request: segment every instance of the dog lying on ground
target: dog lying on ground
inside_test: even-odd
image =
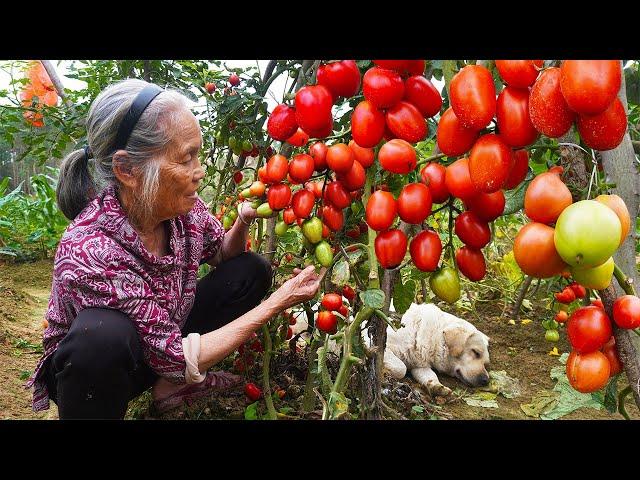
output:
[[[387,341],[384,356],[384,367],[395,379],[401,379],[409,372],[416,381],[426,388],[432,396],[445,396],[450,394],[451,390],[440,383],[435,371],[454,377],[471,387],[486,386],[489,381],[488,367],[490,362],[488,348],[489,337],[478,330],[471,323],[443,311],[433,304],[412,304],[402,317],[402,327],[395,332],[390,326],[387,330]]]

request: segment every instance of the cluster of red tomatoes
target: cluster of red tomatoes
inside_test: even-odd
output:
[[[345,285],[342,289],[341,293],[325,293],[322,298],[321,305],[324,310],[318,312],[316,319],[316,327],[321,331],[330,334],[335,334],[337,331],[337,324],[338,320],[334,312],[338,312],[345,320],[348,316],[349,312],[348,304],[355,298],[355,291],[349,285]],[[346,300],[347,305],[345,305],[343,299],[343,295]]]

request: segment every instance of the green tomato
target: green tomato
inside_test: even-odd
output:
[[[436,296],[450,304],[452,304],[458,300],[461,294],[459,277],[455,269],[449,267],[445,267],[431,274],[429,281],[430,287]]]
[[[557,342],[559,339],[559,332],[556,330],[546,330],[545,335],[545,340],[551,342]]]
[[[316,244],[322,240],[322,222],[318,217],[313,217],[307,220],[302,223],[302,232],[305,238],[309,240],[312,244]]]
[[[331,247],[328,242],[323,240],[316,245],[314,254],[319,263],[324,267],[328,267],[332,264],[333,260],[333,253]]]
[[[228,141],[228,145],[233,151],[237,146],[238,141],[236,137],[232,135],[232,136],[229,137]]]
[[[224,215],[223,218],[222,224],[224,229],[227,230],[228,230],[233,226],[234,220],[229,217],[230,216]]]
[[[215,137],[217,143],[222,144],[224,143],[224,136],[222,132],[222,131],[217,132],[217,133]]]
[[[260,199],[256,199],[250,204],[253,209],[255,210],[263,203]],[[267,203],[268,205],[268,202]]]
[[[270,217],[274,214],[268,202],[266,202],[259,205],[256,209],[256,213],[259,218],[265,218]]]
[[[598,290],[606,289],[611,284],[614,267],[614,260],[612,256],[608,260],[601,265],[591,268],[584,268],[570,267],[571,277],[577,282],[587,288]]]
[[[243,140],[242,145],[242,149],[244,152],[248,152],[252,150],[253,148],[253,147],[252,143],[248,140]]]
[[[243,152],[242,147],[241,145],[236,145],[232,150],[234,154],[239,156]]]
[[[238,216],[238,212],[236,208],[232,208],[234,209],[230,209],[227,213],[227,217],[228,215],[230,217],[232,221],[235,221]]]
[[[621,224],[619,218],[613,210],[605,205],[594,200],[583,200],[570,205],[563,210],[556,223],[554,235],[554,243],[560,257],[571,266],[583,268],[600,266],[610,258],[619,246],[621,235]]]
[[[283,221],[280,221],[276,223],[275,228],[275,234],[278,236],[282,236],[286,233],[288,229],[288,225]]]
[[[247,199],[253,196],[252,195],[250,189],[251,188],[246,188],[241,191],[241,196],[246,199]]]

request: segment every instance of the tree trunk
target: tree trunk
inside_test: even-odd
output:
[[[69,107],[73,104],[67,97],[64,91],[64,88],[55,68],[51,61],[47,60],[41,60],[41,62],[52,82],[57,92],[60,97]]]
[[[624,273],[632,280],[634,285],[638,286],[639,278],[637,271],[635,245],[636,247],[635,222],[638,216],[640,204],[640,175],[635,164],[636,160],[631,140],[628,131],[619,146],[615,149],[601,152],[603,168],[609,182],[617,184],[610,192],[620,196],[627,206],[632,222],[631,228],[627,238],[614,255],[615,262]],[[637,404],[640,409],[640,395],[638,391],[638,386],[640,382],[640,341],[638,337],[628,330],[616,330],[614,332],[616,339],[616,344]],[[622,76],[622,82],[618,95],[627,112],[627,105],[624,74]],[[613,280],[613,290],[603,296],[603,303],[608,295],[618,296],[624,293]]]

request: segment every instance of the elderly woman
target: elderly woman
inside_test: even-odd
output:
[[[123,418],[129,401],[150,387],[158,410],[166,410],[198,396],[239,386],[242,378],[225,372],[213,372],[208,370],[235,350],[274,315],[317,294],[323,272],[317,275],[313,266],[299,272],[262,302],[271,284],[271,266],[260,255],[244,251],[249,230],[256,213],[247,202],[240,205],[238,218],[227,234],[196,193],[204,174],[198,155],[203,142],[199,125],[183,95],[133,78],[114,84],[101,93],[92,104],[87,118],[88,146],[72,153],[62,162],[57,193],[59,207],[71,221],[56,251],[51,297],[46,315],[48,326],[44,333],[44,353],[27,387],[34,386],[33,410],[48,409],[50,398],[57,404],[60,418]],[[198,282],[198,266],[205,262],[216,268]]]

